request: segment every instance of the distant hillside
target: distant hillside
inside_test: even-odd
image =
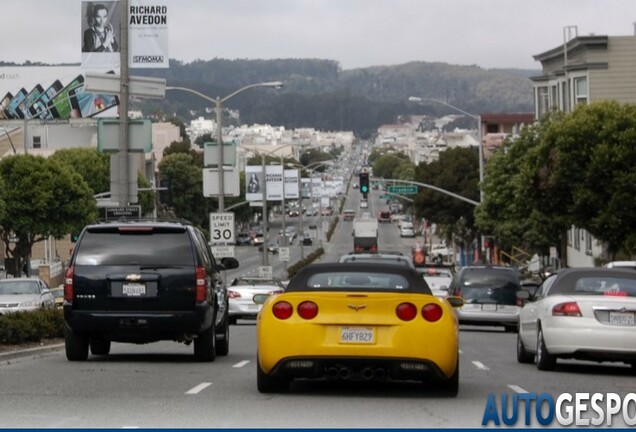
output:
[[[189,63],[171,60],[169,69],[131,69],[131,74],[165,78],[168,85],[192,88],[212,97],[227,95],[246,85],[267,81],[283,81],[286,85],[279,91],[259,89],[244,92],[228,101],[225,106],[240,110],[243,123],[270,123],[290,128],[309,127],[324,130],[353,130],[359,137],[366,137],[374,133],[379,125],[395,122],[399,115],[412,114],[429,114],[438,115],[455,112],[440,104],[431,103],[419,105],[407,101],[410,96],[440,99],[472,113],[531,112],[533,107],[531,76],[540,74],[539,70],[499,69],[484,69],[477,66],[464,66],[441,63],[414,62],[398,65],[342,70],[337,61],[317,59],[231,60],[219,58],[206,61],[200,60]],[[211,113],[206,111],[212,104],[192,94],[170,90],[163,101],[146,100],[132,103],[131,108],[142,109],[147,116],[160,112],[181,117],[186,121],[201,115],[211,117]],[[28,62],[31,66],[41,64]]]

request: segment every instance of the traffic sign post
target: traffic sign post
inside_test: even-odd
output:
[[[279,260],[283,262],[287,262],[290,261],[290,248],[288,247],[280,247],[279,250]]]
[[[230,246],[229,245],[225,246],[211,246],[210,248],[213,255],[215,259],[234,257],[235,257],[235,255],[234,246]]]
[[[388,193],[395,194],[404,195],[417,194],[418,190],[417,186],[412,186],[408,185],[410,186],[389,186],[388,189]]]
[[[273,276],[272,266],[260,266],[258,267],[259,271],[259,277],[262,278],[272,278]]]
[[[233,211],[228,213],[210,213],[210,244],[214,245],[235,244],[235,232],[234,215]]]

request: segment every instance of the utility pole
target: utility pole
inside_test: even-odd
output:
[[[118,155],[119,181],[118,202],[119,206],[127,206],[129,203],[129,176],[128,113],[128,107],[129,91],[128,84],[129,78],[128,55],[128,0],[120,0],[121,11],[120,16],[120,89],[119,116],[120,120],[119,127],[119,150]]]

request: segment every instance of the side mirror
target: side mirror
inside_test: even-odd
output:
[[[446,299],[452,307],[457,308],[462,307],[465,303],[464,299],[460,297],[452,296],[451,297],[447,297]]]
[[[527,300],[530,298],[530,294],[528,291],[521,289],[523,290],[519,290],[516,294],[516,297],[521,300]]]
[[[231,257],[221,258],[221,266],[224,270],[228,270],[238,268],[239,266],[239,261],[235,258]]]

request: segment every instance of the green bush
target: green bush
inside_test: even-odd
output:
[[[41,310],[30,312],[20,312],[0,315],[0,344],[19,344],[27,342],[38,342],[44,339],[64,337],[64,324],[63,311],[59,309],[53,309],[49,310]]]
[[[317,249],[301,260],[288,267],[287,271],[289,280],[293,277],[300,269],[309,264],[310,264],[322,255],[324,254],[324,250],[322,247]]]
[[[339,221],[339,217],[335,217],[331,222],[329,229],[327,233],[327,241],[331,241],[330,240],[336,228]]]

